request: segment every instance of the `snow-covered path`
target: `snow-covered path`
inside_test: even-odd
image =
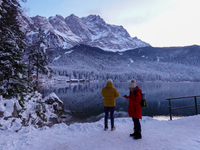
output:
[[[143,117],[143,120],[141,120],[143,138],[140,140],[135,140],[129,136],[133,129],[133,124],[131,118],[116,118],[115,121],[116,131],[103,131],[103,119],[97,122],[93,123],[76,123],[68,126],[63,123],[62,124],[54,125],[51,129],[47,127],[40,129],[35,129],[32,127],[25,128],[17,133],[12,131],[0,131],[0,150],[81,150],[106,150],[110,149],[115,150],[134,149],[141,150],[199,150],[200,146],[200,115],[198,115],[171,121],[161,121],[155,120],[149,117]]]

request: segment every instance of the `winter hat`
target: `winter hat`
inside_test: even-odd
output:
[[[129,88],[135,88],[136,86],[136,80],[132,79],[134,80],[130,80],[132,81],[129,83]]]
[[[108,82],[112,82],[113,83],[112,79],[108,79],[107,83]]]

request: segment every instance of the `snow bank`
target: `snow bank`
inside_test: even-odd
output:
[[[61,122],[60,118],[64,110],[64,106],[62,101],[59,99],[55,93],[52,93],[48,96],[47,96],[43,99],[41,94],[36,91],[26,96],[24,101],[20,102],[15,98],[11,99],[4,99],[0,96],[0,129],[3,130],[7,130],[14,131],[18,132],[23,126],[28,126],[32,125],[36,128],[44,126],[51,126],[56,123],[60,123]]]

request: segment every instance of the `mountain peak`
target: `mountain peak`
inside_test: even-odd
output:
[[[44,30],[50,29],[51,31],[53,29],[52,25],[51,25],[46,17],[41,16],[37,15],[38,16],[32,17],[31,18],[33,21],[35,26],[39,29],[40,28]]]
[[[98,15],[90,15],[86,17],[82,17],[81,19],[88,22],[93,22],[97,23],[106,24],[106,22]]]
[[[73,14],[69,15],[71,16],[65,17],[68,18],[72,19],[73,18],[74,19],[79,18],[79,17]]]
[[[58,14],[56,16],[52,16],[47,19],[50,20],[57,19],[57,18],[64,21],[64,17]]]
[[[33,34],[28,34],[30,40],[32,41],[35,36],[33,36],[34,32],[37,32],[37,29],[41,28],[50,31],[46,33],[46,37],[49,45],[53,48],[63,47],[64,48],[69,48],[75,45],[79,44],[83,44],[88,45],[93,47],[97,47],[107,51],[124,51],[141,47],[151,46],[150,45],[136,38],[132,38],[123,26],[113,25],[108,24],[98,15],[90,15],[86,17],[79,18],[77,15],[72,14],[64,19],[61,15],[57,15],[53,17],[46,18],[41,16],[32,17],[28,19],[23,20],[20,22],[27,22],[29,20],[29,24],[33,21],[31,29],[35,29],[33,30]]]

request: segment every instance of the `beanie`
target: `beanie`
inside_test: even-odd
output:
[[[108,82],[112,82],[113,83],[112,79],[108,79],[107,83]]]
[[[136,86],[136,81],[134,79],[130,81],[132,82],[129,83],[129,88],[135,88]]]

